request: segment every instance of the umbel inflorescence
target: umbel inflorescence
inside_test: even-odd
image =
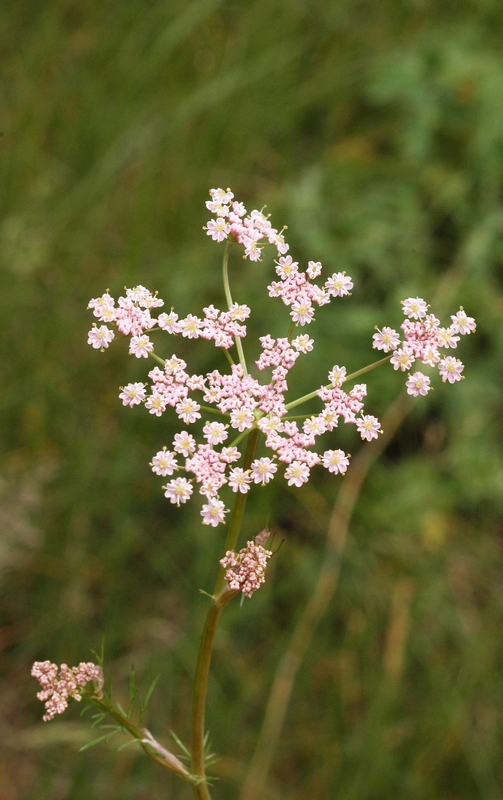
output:
[[[267,215],[257,209],[248,214],[243,204],[235,201],[231,190],[211,190],[207,207],[215,216],[204,229],[216,242],[228,242],[224,262],[224,284],[228,308],[223,311],[209,304],[199,316],[190,314],[182,318],[172,309],[153,316],[165,302],[141,285],[129,290],[116,301],[108,292],[88,304],[101,324],[90,330],[87,343],[104,351],[115,337],[114,329],[130,338],[129,353],[139,358],[153,356],[158,364],[148,372],[149,382],[128,383],[118,395],[126,407],[141,404],[152,414],[160,417],[170,406],[184,425],[172,442],[154,455],[150,466],[157,475],[170,478],[163,488],[169,501],[178,506],[190,500],[196,485],[203,500],[201,511],[203,525],[218,526],[228,513],[219,493],[225,484],[234,492],[247,493],[253,484],[265,485],[281,470],[289,486],[299,487],[309,479],[312,468],[321,465],[335,475],[347,471],[350,456],[338,448],[317,450],[318,438],[335,430],[341,420],[354,425],[363,440],[377,439],[381,427],[376,417],[363,413],[367,387],[362,382],[345,391],[343,385],[351,379],[345,368],[335,364],[328,374],[328,382],[304,397],[288,402],[289,373],[297,360],[312,352],[314,341],[304,332],[293,335],[313,321],[316,306],[323,306],[350,294],[354,282],[343,272],[335,272],[322,283],[316,282],[322,272],[322,263],[310,261],[304,272],[288,253],[283,232],[273,228]],[[447,327],[443,327],[422,298],[408,298],[402,302],[405,317],[400,333],[386,326],[373,335],[373,347],[386,353],[394,369],[408,372],[407,392],[413,396],[424,395],[431,389],[431,379],[421,371],[408,373],[415,361],[438,369],[443,381],[460,381],[463,365],[457,358],[442,355],[442,350],[456,348],[460,335],[475,331],[475,322],[460,308]],[[240,248],[248,260],[258,261],[265,245],[272,245],[277,251],[275,270],[278,278],[268,285],[269,296],[280,298],[289,309],[291,321],[287,337],[260,336],[261,354],[254,364],[264,380],[249,374],[242,345],[251,308],[232,301],[227,274],[228,250],[231,243]],[[191,374],[186,362],[175,354],[163,359],[157,355],[149,333],[160,330],[175,338],[207,339],[226,352],[230,365],[225,371],[213,370],[205,375]],[[261,430],[269,454],[255,459],[247,470],[237,465],[242,455],[237,445],[253,429]],[[306,417],[302,423],[288,417],[291,409],[316,396],[320,399],[320,411]],[[230,349],[237,351],[237,359],[231,358]]]

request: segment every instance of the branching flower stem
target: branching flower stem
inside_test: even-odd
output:
[[[346,376],[344,383],[354,380],[380,366],[390,361],[392,354],[390,355]],[[287,404],[285,409],[290,410],[318,396],[319,388]],[[328,384],[325,388],[330,389],[332,385]]]
[[[165,360],[160,357],[152,351],[149,354],[151,358],[152,358],[163,367],[165,366]]]
[[[229,241],[226,244],[224,254],[222,267],[223,275],[223,279],[225,295],[229,311],[233,303],[228,276],[228,266],[230,250],[233,242]],[[235,337],[235,343],[239,356],[239,360],[244,372],[244,376],[248,374],[248,372],[245,358],[241,340],[239,337]]]
[[[230,415],[228,412],[223,412],[221,411],[217,408],[209,406],[204,405],[200,405],[200,409],[205,411],[208,413],[212,413],[229,419]]]
[[[204,726],[205,704],[213,643],[221,611],[234,594],[225,591],[225,570],[220,567],[201,639],[196,668],[193,697],[192,726],[192,772],[199,780],[193,787],[194,795],[197,800],[211,800],[205,776],[204,749]],[[229,550],[235,550],[242,524],[246,503],[247,495],[238,491],[229,525],[224,550],[224,554]],[[243,469],[248,470],[255,456],[260,432],[257,428],[250,432],[244,456]]]

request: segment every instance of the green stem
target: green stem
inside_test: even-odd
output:
[[[363,375],[384,364],[389,362],[393,356],[393,352],[392,354],[381,359],[359,370],[352,373],[346,377],[345,382],[356,379]]]
[[[232,367],[234,364],[235,363],[227,348],[220,348],[223,350],[224,354],[228,361],[230,366]]]
[[[192,723],[192,774],[198,778],[198,784],[193,786],[194,796],[199,800],[211,800],[205,777],[204,748],[204,726],[205,704],[213,644],[216,630],[221,612],[226,602],[221,596],[225,583],[225,570],[220,566],[214,589],[201,640],[196,667],[193,698]],[[248,494],[238,492],[229,525],[223,554],[229,550],[235,550],[243,519]],[[249,469],[254,458],[260,433],[259,429],[253,429],[250,433],[243,461],[244,470]]]
[[[229,310],[233,304],[228,275],[228,266],[230,250],[232,246],[232,242],[228,241],[225,248],[222,267],[224,288],[226,300]],[[246,362],[241,340],[239,337],[234,337],[235,344],[239,355],[239,360],[245,375],[249,374],[248,373]]]
[[[251,433],[251,430],[255,430],[252,428],[250,429],[246,429],[239,434],[230,444],[229,446],[231,447],[236,446],[245,438]]]
[[[164,367],[165,365],[165,360],[156,355],[153,351],[149,353],[150,357],[154,359],[156,361],[162,366]]]
[[[206,411],[206,412],[215,414],[228,418],[230,417],[230,413],[226,412],[223,412],[216,408],[204,405],[200,405],[200,409]]]
[[[355,379],[390,361],[393,355],[389,355],[347,376],[343,382],[344,383]],[[290,410],[318,396],[318,389],[297,399],[287,404],[285,409]],[[330,383],[323,388],[329,389],[332,388]]]
[[[242,524],[248,494],[239,492],[238,491],[229,525],[224,550],[224,554],[229,550],[235,550]],[[259,428],[254,428],[249,433],[249,437],[243,460],[243,470],[246,472],[250,467],[253,460],[254,460],[260,434]],[[218,575],[214,590],[214,595],[217,595],[223,589],[225,582],[225,570],[221,568]]]

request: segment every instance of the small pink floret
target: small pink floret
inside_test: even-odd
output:
[[[245,494],[249,491],[251,479],[249,473],[238,467],[231,469],[228,482],[231,489],[235,492],[239,492]]]
[[[285,477],[287,480],[289,486],[294,485],[298,488],[308,481],[310,473],[309,467],[305,464],[295,460],[285,469]]]
[[[122,400],[124,406],[133,406],[145,402],[146,394],[145,384],[140,382],[137,382],[128,384],[124,387],[118,397]]]
[[[149,338],[146,334],[138,336],[132,336],[130,342],[129,353],[139,358],[143,357],[147,358],[149,353],[153,351],[154,347]]]
[[[223,216],[218,216],[217,219],[209,221],[206,226],[207,234],[214,240],[220,242],[225,240],[231,231],[231,227]]]
[[[441,360],[438,366],[441,377],[443,382],[453,383],[461,380],[462,376],[461,374],[464,368],[463,363],[458,359],[448,355],[445,359]]]
[[[193,488],[189,481],[185,478],[180,477],[170,481],[165,487],[165,495],[170,501],[170,502],[179,506],[187,501],[191,496],[193,492]]]
[[[406,383],[407,393],[412,396],[418,396],[420,395],[425,396],[432,388],[430,384],[431,382],[429,377],[418,371],[411,376],[410,374]]]
[[[352,279],[343,272],[335,273],[325,282],[325,287],[330,294],[335,297],[341,297],[349,294],[353,286]]]
[[[463,335],[473,333],[476,329],[476,324],[474,318],[467,316],[462,306],[456,315],[451,316],[452,323],[451,328],[454,333],[459,333]]]
[[[89,331],[87,343],[95,349],[99,349],[103,350],[107,348],[115,336],[114,332],[104,325],[99,327],[95,326]]]
[[[343,474],[346,472],[349,465],[349,457],[345,454],[343,450],[337,449],[339,450],[328,450],[323,453],[322,460],[323,466],[330,472],[336,474]]]
[[[396,350],[390,360],[390,364],[391,363],[395,370],[407,371],[411,367],[415,360],[415,358],[413,354],[407,350],[401,348]]]
[[[428,308],[427,303],[421,298],[415,297],[417,298],[409,298],[403,301],[402,300],[403,311],[404,315],[412,319],[418,320],[426,316]]]
[[[388,352],[397,348],[400,342],[400,337],[396,330],[389,327],[384,327],[373,335],[373,345],[374,349],[381,350],[384,352]]]
[[[175,435],[173,442],[174,450],[182,455],[186,458],[196,450],[196,442],[193,436],[186,431],[183,431]]]
[[[163,477],[172,475],[176,471],[178,470],[178,464],[175,455],[165,448],[160,451],[153,457],[151,465],[152,471],[156,474]]]
[[[369,441],[375,438],[377,438],[381,432],[379,420],[373,416],[369,415],[363,415],[362,417],[357,419],[356,422],[358,431],[362,439]]]
[[[251,477],[256,484],[260,483],[264,485],[269,482],[277,471],[277,467],[273,460],[267,457],[263,457],[253,461],[251,465]]]
[[[222,501],[215,499],[210,499],[208,503],[203,505],[201,512],[203,519],[203,524],[215,527],[224,521],[225,515],[227,512]]]

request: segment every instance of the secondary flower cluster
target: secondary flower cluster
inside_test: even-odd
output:
[[[384,352],[394,351],[390,361],[395,370],[408,371],[416,360],[428,366],[437,366],[443,382],[453,383],[462,380],[463,363],[452,356],[442,357],[439,348],[456,348],[461,335],[469,334],[476,329],[475,319],[467,316],[462,306],[456,314],[451,316],[451,325],[446,328],[442,327],[439,319],[428,312],[428,304],[421,298],[408,298],[402,302],[405,319],[401,326],[403,333],[403,342],[397,331],[386,326],[373,335],[373,347]],[[432,389],[430,378],[418,370],[412,375],[410,375],[406,384],[408,393],[413,396],[424,395]]]
[[[261,210],[248,214],[243,204],[234,201],[231,190],[214,189],[207,206],[217,217],[206,225],[207,234],[217,241],[228,240],[244,248],[245,257],[256,262],[265,243],[277,248],[276,272],[279,279],[268,286],[269,296],[279,297],[290,310],[291,321],[289,337],[273,339],[269,334],[260,338],[262,352],[255,362],[258,372],[272,371],[264,383],[249,374],[241,345],[250,308],[230,301],[226,312],[209,305],[200,316],[179,317],[173,309],[154,318],[152,311],[165,303],[141,285],[129,290],[117,302],[108,292],[88,304],[100,322],[114,325],[120,333],[130,337],[129,352],[138,358],[152,356],[160,363],[147,374],[151,383],[137,382],[121,387],[120,398],[125,406],[144,404],[150,414],[161,416],[170,406],[185,426],[196,424],[202,428],[203,442],[184,429],[176,434],[170,446],[157,452],[150,465],[157,475],[171,478],[164,487],[166,497],[179,507],[193,495],[195,482],[205,501],[201,510],[204,525],[216,526],[224,521],[227,510],[218,493],[225,484],[234,492],[247,493],[252,484],[266,485],[276,474],[279,464],[284,465],[284,476],[290,486],[299,487],[309,479],[311,469],[319,463],[333,474],[346,473],[350,456],[340,449],[315,450],[318,437],[335,430],[341,418],[346,424],[355,424],[362,439],[370,441],[381,433],[378,419],[363,413],[363,401],[367,391],[365,383],[353,386],[347,393],[342,388],[348,377],[345,368],[335,365],[328,375],[328,383],[298,401],[287,402],[289,374],[297,359],[313,350],[313,341],[306,332],[292,338],[293,328],[311,323],[315,308],[350,293],[354,283],[344,272],[334,273],[321,286],[314,282],[322,273],[322,263],[310,261],[304,272],[288,254],[282,231],[276,231]],[[420,297],[404,300],[403,342],[395,330],[386,327],[374,334],[374,348],[394,354],[389,358],[395,369],[408,370],[415,361],[438,366],[442,378],[452,383],[461,378],[462,363],[451,357],[442,358],[438,348],[456,347],[460,335],[475,330],[475,322],[460,309],[449,328],[443,328]],[[232,362],[229,373],[214,370],[206,375],[190,374],[186,362],[175,354],[165,360],[158,357],[148,333],[154,329],[187,339],[203,338],[228,351],[236,343],[240,364]],[[269,453],[253,460],[248,470],[235,465],[241,456],[237,445],[253,428],[262,431]],[[88,336],[88,343],[97,349],[105,350],[116,335],[107,324],[94,325]],[[301,424],[289,416],[289,410],[303,401],[317,397],[323,403],[320,412],[306,416]],[[430,379],[418,371],[406,381],[409,394],[426,394],[430,387]],[[218,415],[223,421],[202,420],[202,412]],[[183,469],[186,476],[171,477]],[[234,440],[228,440],[234,430]]]
[[[31,673],[39,682],[42,688],[37,694],[38,699],[45,702],[46,713],[43,717],[44,722],[50,720],[57,714],[63,713],[68,705],[68,699],[72,698],[78,701],[82,700],[81,688],[91,681],[97,682],[100,686],[102,682],[101,668],[91,662],[81,662],[78,667],[69,668],[65,663],[60,667],[48,661],[34,663]]]
[[[272,551],[265,549],[263,542],[270,536],[267,530],[255,537],[255,541],[248,541],[246,546],[237,553],[231,550],[227,551],[225,557],[220,560],[220,565],[226,569],[226,581],[230,589],[242,592],[249,599],[265,580],[265,571],[268,559],[272,556]]]
[[[156,326],[172,334],[178,334],[191,339],[200,337],[214,341],[216,346],[227,349],[231,347],[235,338],[243,338],[246,334],[246,328],[239,324],[249,316],[250,310],[247,306],[234,304],[228,312],[220,312],[211,305],[204,309],[205,318],[201,319],[191,314],[180,320],[175,312],[163,313],[156,319],[151,317],[150,308],[163,307],[164,301],[151,294],[145,287],[139,286],[133,289],[126,289],[126,296],[119,298],[116,307],[114,298],[107,292],[101,297],[91,300],[88,306],[101,321],[115,324],[120,333],[131,337],[129,352],[137,357],[147,357],[154,349],[151,340],[145,332]],[[94,325],[88,335],[88,343],[96,349],[106,349],[115,336],[114,332],[105,325],[98,327]]]
[[[276,271],[281,280],[272,282],[268,287],[269,295],[273,297],[281,297],[283,303],[291,308],[290,315],[294,323],[303,326],[310,323],[314,318],[315,309],[313,303],[319,306],[325,305],[330,302],[332,297],[341,297],[349,294],[353,286],[352,280],[344,272],[334,273],[325,283],[322,288],[311,281],[321,274],[322,266],[320,262],[310,261],[305,272],[301,271],[297,262],[292,261],[291,256],[279,257],[276,267]]]
[[[262,249],[265,244],[270,244],[275,246],[279,255],[283,255],[289,251],[289,245],[284,241],[283,230],[279,232],[272,227],[268,217],[262,211],[253,210],[249,215],[243,203],[233,201],[234,195],[230,190],[212,189],[210,193],[212,199],[206,203],[207,207],[217,218],[209,221],[205,227],[206,232],[214,240],[220,242],[229,238],[244,248],[245,256],[252,261],[260,260]]]

